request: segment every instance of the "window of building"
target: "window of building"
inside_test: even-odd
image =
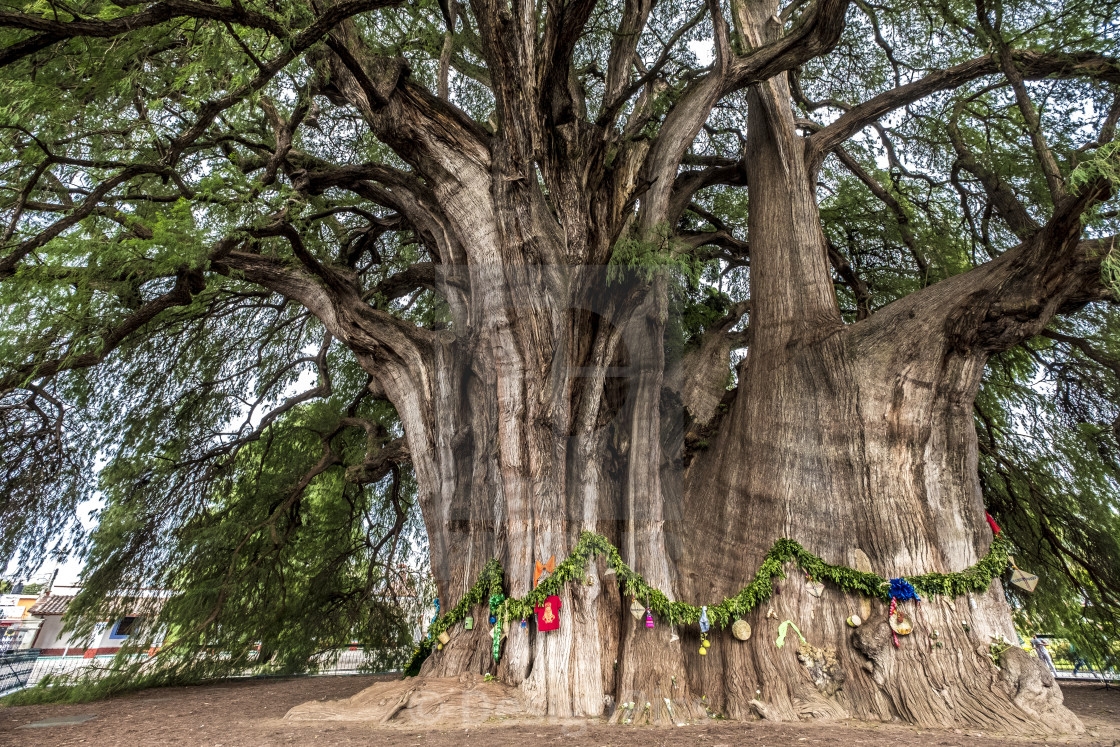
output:
[[[123,639],[132,634],[137,627],[140,617],[131,616],[127,616],[118,621],[114,627],[110,635],[110,639]]]

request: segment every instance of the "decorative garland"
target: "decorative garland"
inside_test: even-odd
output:
[[[427,638],[420,643],[405,671],[406,676],[414,676],[431,651],[434,639],[467,616],[470,610],[488,600],[493,625],[503,625],[514,619],[526,620],[548,596],[559,593],[564,584],[584,579],[589,562],[602,555],[616,575],[625,595],[644,600],[647,608],[661,617],[683,624],[699,623],[703,614],[706,621],[725,629],[773,595],[773,578],[786,578],[781,566],[793,561],[812,579],[830,582],[842,591],[883,600],[916,598],[916,593],[954,597],[987,590],[992,580],[1007,568],[1010,543],[997,531],[988,553],[973,566],[957,573],[930,573],[896,579],[887,579],[874,573],[828,564],[793,540],[784,538],[777,540],[767,554],[753,580],[735,595],[715,605],[695,606],[679,601],[672,601],[661,591],[652,587],[623,561],[618,549],[601,535],[585,530],[567,558],[556,566],[554,571],[521,599],[503,597],[504,570],[496,558],[488,562],[473,585],[453,608],[430,624]],[[500,634],[495,637],[495,661],[500,644]]]

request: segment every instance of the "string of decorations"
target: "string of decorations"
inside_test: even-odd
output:
[[[644,602],[647,612],[679,624],[715,625],[723,630],[773,596],[773,579],[784,579],[783,565],[792,561],[811,579],[818,583],[827,581],[842,591],[878,599],[882,601],[916,599],[918,594],[954,597],[987,591],[993,578],[1002,574],[1009,564],[1010,543],[997,531],[987,554],[971,567],[955,573],[930,573],[889,580],[877,574],[827,563],[790,538],[778,539],[766,555],[753,580],[736,594],[715,605],[694,606],[685,602],[671,600],[664,592],[651,586],[624,562],[619,551],[605,536],[585,530],[567,558],[556,565],[551,573],[522,598],[504,597],[504,570],[497,559],[491,559],[484,567],[475,583],[452,609],[432,622],[426,639],[420,643],[405,671],[406,675],[413,676],[435,646],[446,642],[448,629],[468,617],[469,612],[485,600],[489,603],[491,624],[499,630],[494,635],[494,658],[498,661],[502,626],[507,629],[511,620],[525,621],[550,597],[559,593],[565,584],[584,581],[588,564],[598,557],[604,557],[608,568],[607,574],[614,573],[625,595]]]

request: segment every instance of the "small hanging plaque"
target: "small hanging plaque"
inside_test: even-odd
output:
[[[1028,592],[1033,592],[1038,584],[1039,578],[1037,575],[1028,573],[1017,568],[1013,571],[1010,579],[1011,583],[1023,589]]]
[[[631,615],[637,620],[641,621],[644,617],[646,609],[637,599],[634,599],[630,607]]]
[[[438,635],[438,641],[442,644],[447,644],[451,638],[445,630]]]
[[[464,630],[472,630],[474,626],[474,620],[472,616],[468,616],[464,618]]]
[[[822,596],[825,586],[821,581],[809,580],[806,585],[808,592],[813,596],[819,598]]]

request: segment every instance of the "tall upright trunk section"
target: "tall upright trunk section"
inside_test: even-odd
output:
[[[790,537],[827,561],[892,577],[963,570],[986,553],[991,540],[978,485],[977,448],[972,409],[985,363],[984,354],[958,350],[933,299],[903,299],[857,325],[842,326],[834,294],[812,183],[795,129],[785,79],[771,79],[750,90],[746,160],[749,193],[752,300],[749,355],[740,367],[738,392],[718,441],[692,460],[685,478],[685,496],[696,507],[686,525],[680,569],[691,599],[724,599],[749,582],[775,539]],[[993,664],[989,643],[994,639],[1017,640],[998,578],[985,595],[902,603],[916,625],[913,633],[893,642],[885,604],[827,589],[819,598],[792,567],[771,601],[746,617],[755,632],[747,643],[722,634],[709,656],[689,662],[694,686],[730,717],[790,720],[811,716],[907,721],[928,726],[971,725],[1014,731],[1079,729],[1051,677],[1017,648],[1005,652],[1002,670]],[[789,619],[806,638],[780,649],[775,646],[778,625]],[[853,613],[865,621],[853,630],[845,622]],[[757,38],[765,38],[764,24],[755,26]]]

